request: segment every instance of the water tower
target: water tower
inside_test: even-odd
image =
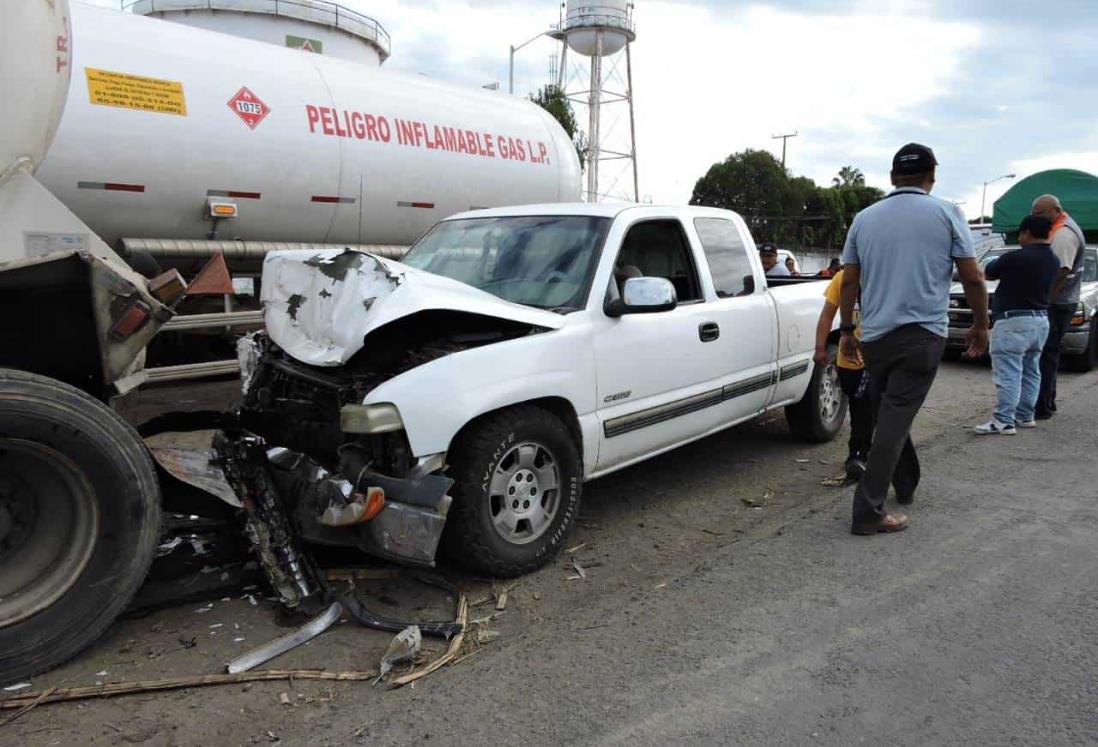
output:
[[[565,15],[549,35],[562,42],[557,84],[571,102],[578,105],[577,114],[586,112],[588,123],[588,148],[586,160],[586,199],[590,202],[613,200],[639,201],[631,61],[631,43],[636,39],[632,15],[633,3],[626,0],[569,0],[561,5]],[[569,51],[580,60],[569,60]],[[590,71],[582,62],[589,59]]]

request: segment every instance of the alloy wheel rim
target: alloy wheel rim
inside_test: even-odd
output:
[[[492,475],[489,485],[490,514],[493,527],[500,537],[511,544],[529,544],[545,534],[553,523],[560,506],[560,472],[557,460],[549,449],[539,442],[527,441],[511,447],[500,460]]]

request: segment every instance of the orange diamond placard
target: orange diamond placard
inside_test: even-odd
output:
[[[267,105],[247,87],[242,87],[228,102],[228,106],[240,117],[249,128],[254,130],[258,125],[271,111]]]

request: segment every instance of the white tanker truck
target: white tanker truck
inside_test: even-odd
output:
[[[580,168],[571,142],[553,119],[532,104],[487,91],[454,89],[422,77],[396,75],[348,62],[132,14],[68,4],[67,0],[0,0],[0,96],[5,112],[0,128],[0,665],[0,684],[28,676],[70,658],[101,634],[129,603],[148,571],[160,533],[161,493],[153,463],[138,434],[104,403],[136,384],[145,346],[172,312],[182,281],[172,273],[151,281],[131,269],[119,255],[156,245],[187,258],[317,244],[407,244],[441,217],[471,208],[576,199],[580,190]]]

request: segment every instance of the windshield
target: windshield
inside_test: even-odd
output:
[[[401,261],[407,265],[462,282],[508,301],[535,307],[564,311],[584,307],[601,246],[610,222],[608,218],[576,216],[516,216],[492,218],[475,218],[441,222],[409,250]]]

